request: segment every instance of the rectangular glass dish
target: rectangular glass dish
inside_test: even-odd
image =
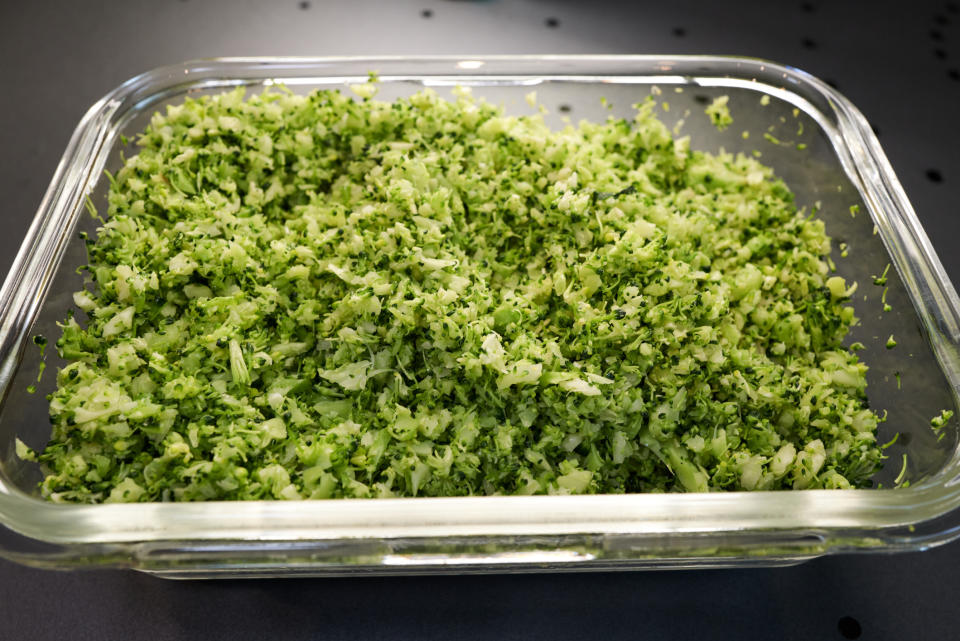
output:
[[[130,567],[170,577],[262,576],[451,571],[519,571],[782,565],[836,552],[918,550],[948,541],[960,535],[960,462],[956,419],[937,434],[929,422],[944,409],[955,410],[960,369],[960,302],[867,121],[852,104],[820,80],[793,68],[754,59],[694,56],[521,56],[513,57],[345,58],[264,58],[203,60],[158,69],[129,80],[94,105],[77,127],[0,293],[0,556],[42,567]],[[652,93],[670,105],[658,117],[690,137],[694,150],[756,153],[795,192],[797,205],[817,210],[832,238],[837,274],[860,286],[852,302],[861,321],[848,338],[863,343],[871,407],[887,414],[878,438],[882,444],[900,435],[886,451],[890,459],[874,479],[877,489],[622,495],[381,499],[72,505],[47,502],[35,490],[42,475],[36,465],[16,457],[15,438],[41,450],[51,435],[45,397],[54,387],[52,371],[37,383],[41,357],[30,336],[56,337],[83,279],[75,269],[87,260],[79,232],[97,229],[84,207],[87,197],[102,210],[109,183],[103,172],[121,167],[121,153],[135,153],[125,140],[143,129],[154,112],[192,95],[219,93],[244,84],[253,92],[281,82],[297,93],[364,82],[371,70],[380,74],[380,99],[394,99],[429,86],[446,98],[457,84],[473,87],[473,94],[504,105],[508,114],[533,113],[523,96],[534,90],[551,126],[561,126],[563,117],[601,121],[609,115],[629,117],[633,105]],[[734,124],[721,133],[703,113],[707,103],[726,94]],[[889,262],[887,312],[882,311],[881,288],[872,283]],[[43,359],[51,370],[63,365],[51,348]],[[897,348],[885,349],[888,336],[896,336]]]

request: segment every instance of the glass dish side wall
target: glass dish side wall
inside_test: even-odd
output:
[[[655,562],[681,550],[703,561],[712,554],[695,554],[680,532],[698,531],[729,560],[753,556],[758,546],[729,533],[780,527],[761,548],[772,562],[777,540],[801,540],[799,557],[882,540],[865,534],[874,529],[934,517],[957,502],[947,482],[956,472],[956,431],[939,442],[929,428],[929,418],[953,403],[956,380],[956,297],[924,238],[910,225],[912,213],[875,142],[843,100],[820,83],[775,65],[739,59],[590,57],[489,59],[464,64],[456,59],[406,60],[253,60],[200,62],[154,72],[133,80],[93,108],[77,133],[3,291],[4,314],[0,378],[5,397],[0,422],[4,523],[35,538],[60,541],[69,557],[71,544],[229,538],[219,518],[230,506],[213,503],[202,513],[179,506],[72,506],[51,506],[31,497],[40,472],[12,456],[15,435],[40,448],[49,434],[43,395],[53,387],[53,371],[48,372],[32,396],[24,391],[36,379],[40,352],[26,340],[38,332],[54,340],[82,278],[73,270],[86,260],[78,231],[94,232],[95,224],[82,210],[82,194],[89,193],[94,205],[104,204],[107,185],[101,170],[120,166],[121,136],[139,132],[153,111],[201,92],[216,93],[242,83],[254,90],[281,81],[296,91],[342,86],[364,79],[371,69],[382,74],[381,99],[405,95],[428,86],[445,95],[454,84],[471,85],[477,95],[504,104],[509,114],[531,112],[523,96],[532,89],[551,112],[548,121],[559,127],[565,114],[574,119],[630,115],[633,105],[659,87],[660,117],[672,126],[684,121],[680,134],[690,134],[696,149],[759,152],[796,193],[798,205],[818,209],[833,237],[838,273],[861,285],[853,302],[863,322],[851,338],[867,345],[863,358],[870,365],[869,392],[874,406],[890,412],[880,438],[902,435],[890,451],[893,460],[876,479],[888,488],[900,471],[898,459],[907,454],[906,477],[914,486],[893,492],[857,491],[739,496],[741,521],[732,523],[716,514],[728,502],[714,496],[672,497],[679,519],[660,523],[653,516],[663,497],[619,497],[639,508],[633,521],[616,525],[621,535],[644,534],[625,554]],[[330,533],[328,510],[317,505],[267,521],[265,513],[293,512],[294,506],[232,505],[231,537],[284,541],[323,538]],[[553,497],[574,515],[555,531],[609,532],[600,509],[586,509],[585,497]],[[363,521],[365,511],[344,503],[343,510],[358,512],[352,525],[369,540],[398,540],[404,529],[386,518],[379,528]],[[488,537],[496,528],[493,523],[467,525],[476,498],[454,505],[463,522],[436,524],[436,542],[467,526]],[[703,114],[704,103],[728,94],[735,122],[727,131],[717,132]],[[884,314],[872,280],[888,263],[888,247],[903,278],[890,274],[887,297],[894,310]],[[531,511],[529,523],[515,528],[550,534],[550,508]],[[885,507],[908,508],[917,501],[932,505],[927,512],[880,517]],[[181,564],[210,565],[184,545]],[[940,524],[937,532],[914,532],[918,546],[928,537],[950,536]],[[882,347],[890,334],[897,336],[897,351]],[[491,544],[498,554],[515,549],[502,541]],[[424,503],[405,503],[405,508],[416,513]],[[59,364],[50,352],[46,359],[51,371]],[[536,562],[530,555],[515,558],[522,565]],[[847,244],[848,258],[840,258],[839,242]],[[560,564],[586,562],[574,555]],[[899,547],[909,535],[887,542]],[[129,527],[113,528],[121,518]],[[32,508],[37,519],[22,516]]]

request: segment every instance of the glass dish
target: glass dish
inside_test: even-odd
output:
[[[845,98],[816,78],[792,68],[754,59],[694,56],[523,56],[513,57],[347,58],[261,58],[204,60],[158,69],[129,80],[94,105],[78,125],[0,293],[0,556],[42,567],[131,567],[169,577],[257,576],[490,571],[518,571],[783,565],[837,552],[918,550],[945,542],[960,535],[960,456],[954,420],[939,439],[928,422],[944,408],[954,408],[960,372],[960,302],[866,120]],[[671,107],[659,115],[672,127],[682,119],[695,149],[762,152],[761,161],[775,169],[809,210],[818,205],[834,243],[838,274],[861,285],[853,303],[862,322],[849,339],[864,342],[871,404],[889,413],[879,432],[881,443],[900,433],[875,489],[783,492],[335,500],[331,501],[162,504],[61,505],[42,501],[35,490],[40,470],[14,455],[15,436],[40,449],[50,434],[45,396],[55,377],[45,376],[33,395],[26,388],[36,382],[41,355],[28,339],[38,333],[55,337],[81,281],[74,269],[86,261],[78,232],[96,229],[84,207],[86,197],[102,204],[109,184],[102,170],[119,168],[127,137],[141,130],[153,112],[193,94],[221,92],[242,84],[256,90],[280,82],[297,92],[362,82],[372,70],[381,76],[380,98],[390,99],[430,86],[445,96],[458,83],[514,113],[531,113],[523,95],[535,89],[554,126],[565,117],[593,119],[630,115],[631,105],[653,92]],[[719,133],[703,113],[705,104],[727,94],[735,124]],[[880,288],[871,283],[889,261],[889,313],[881,312]],[[894,351],[883,348],[890,334],[900,343]],[[61,364],[52,352],[45,357],[51,370]],[[839,257],[839,242],[846,243],[851,257]]]

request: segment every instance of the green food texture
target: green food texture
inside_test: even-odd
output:
[[[717,98],[706,108],[705,112],[710,118],[712,123],[716,126],[719,131],[722,131],[733,122],[728,105],[728,101],[729,97],[724,95]]]
[[[654,117],[652,99],[637,104],[635,117],[550,129],[541,115],[515,117],[459,88],[449,101],[428,90],[390,102],[373,99],[374,84],[356,86],[358,98],[330,90],[297,96],[281,88],[246,98],[242,90],[191,99],[157,114],[136,142],[140,148],[111,179],[108,212],[95,240],[88,240],[90,282],[73,299],[88,318],[66,318],[56,347],[67,362],[49,399],[53,438],[38,458],[45,472],[41,493],[54,501],[88,502],[841,488],[864,485],[883,459],[875,440],[878,417],[865,404],[865,366],[841,343],[856,319],[848,302],[853,289],[827,269],[830,242],[822,222],[798,210],[786,185],[751,157],[695,152]],[[729,118],[720,103],[711,115],[721,125]]]

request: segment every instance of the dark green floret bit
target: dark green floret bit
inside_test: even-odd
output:
[[[940,414],[930,420],[930,424],[934,431],[937,431],[943,428],[953,416],[954,412],[950,410],[942,410]]]
[[[459,88],[449,101],[428,90],[390,102],[377,100],[374,82],[352,87],[361,100],[333,90],[298,95],[281,87],[247,97],[242,89],[169,106],[135,139],[136,151],[112,177],[103,220],[89,251],[88,285],[73,297],[82,314],[64,318],[56,348],[65,361],[49,399],[53,438],[37,457],[45,472],[40,491],[53,502],[106,502],[709,491],[863,487],[882,462],[876,436],[879,417],[866,405],[866,367],[843,342],[857,319],[849,302],[854,286],[828,273],[829,240],[822,221],[798,208],[787,185],[751,156],[693,151],[688,137],[675,138],[655,116],[652,99],[637,104],[634,117],[551,130],[540,115],[515,117]],[[730,123],[724,100],[710,108],[718,127]]]

